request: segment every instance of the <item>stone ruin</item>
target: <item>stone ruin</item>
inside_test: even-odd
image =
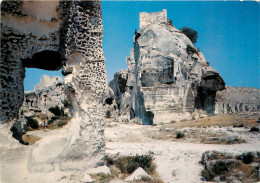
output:
[[[139,27],[141,28],[146,27],[152,24],[168,23],[167,22],[167,10],[165,9],[161,10],[163,11],[149,13],[145,12],[141,12],[139,15]]]
[[[67,96],[65,95],[64,88],[64,82],[62,77],[56,76],[51,76],[43,75],[39,83],[34,86],[34,90],[32,91],[25,91],[24,94],[24,98],[22,106],[20,107],[19,114],[19,120],[21,123],[21,127],[22,129],[26,129],[28,128],[27,124],[27,120],[26,117],[33,117],[36,115],[41,115],[46,116],[46,119],[49,120],[55,115],[48,110],[51,109],[49,108],[58,106],[59,108],[64,110],[64,112],[67,116],[71,116],[69,110],[67,106],[64,106],[64,102],[66,101],[68,102]],[[38,118],[37,121],[41,124],[45,122],[41,121],[43,120]]]
[[[243,96],[230,98],[232,92],[229,86],[225,91],[225,82],[217,71],[210,67],[203,54],[197,49],[186,35],[167,22],[167,14],[165,9],[161,12],[147,13],[140,13],[140,29],[134,37],[134,46],[131,51],[130,56],[126,59],[128,68],[120,71],[115,74],[113,80],[109,83],[110,89],[110,98],[114,100],[109,109],[117,121],[129,121],[138,122],[144,124],[158,124],[197,118],[215,114],[220,114],[238,111],[245,111],[245,105],[252,110],[259,110],[259,106],[260,102],[258,89],[252,89],[254,92],[250,96],[251,89],[244,89]],[[188,51],[188,47],[194,48],[198,53],[192,53]],[[252,95],[253,99],[249,99]]]
[[[54,170],[54,161],[59,164],[60,170],[79,170],[97,166],[103,162],[105,144],[104,133],[104,120],[103,101],[107,87],[105,64],[105,60],[102,48],[103,29],[102,18],[101,1],[91,1],[3,1],[1,5],[1,51],[0,74],[0,87],[1,91],[0,100],[1,109],[0,114],[1,140],[0,144],[8,144],[8,140],[13,142],[10,132],[10,128],[17,122],[19,110],[23,102],[24,96],[24,88],[23,84],[25,76],[25,68],[35,68],[49,70],[56,70],[63,69],[63,73],[66,77],[64,82],[66,94],[71,103],[74,114],[69,127],[64,129],[64,133],[48,141],[43,139],[39,142],[37,147],[31,148],[31,161],[27,163],[31,171],[50,171]],[[36,156],[38,152],[45,151],[50,148],[57,148],[56,153],[50,155],[50,153],[43,153],[47,156],[40,160]]]

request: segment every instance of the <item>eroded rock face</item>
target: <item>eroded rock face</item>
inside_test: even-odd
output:
[[[43,3],[12,1],[3,1],[1,5],[1,15],[2,13],[1,22],[1,53],[2,53],[0,66],[1,72],[0,71],[1,85],[1,95],[0,99],[1,107],[0,121],[3,122],[15,121],[17,119],[20,106],[22,105],[24,92],[23,83],[25,75],[25,67],[33,67],[42,69],[53,70],[61,68],[61,57],[59,52],[58,54],[59,44],[59,29],[60,19],[58,19],[58,14],[55,8],[59,4],[58,0],[47,5]],[[50,12],[48,11],[39,18],[37,18],[37,11],[28,11],[33,8],[45,10],[54,10]]]
[[[216,91],[225,89],[225,84],[219,73],[209,66],[201,52],[192,53],[187,50],[187,47],[192,47],[196,50],[189,38],[173,26],[167,24],[167,15],[165,18],[165,9],[163,12],[150,15],[146,13],[146,19],[150,22],[144,23],[145,19],[141,18],[142,24],[141,28],[136,34],[134,38],[134,46],[127,60],[128,70],[126,92],[120,98],[120,99],[130,94],[132,99],[127,103],[123,104],[129,107],[128,113],[131,121],[133,119],[144,124],[163,123],[174,121],[179,121],[183,119],[191,119],[193,112],[200,110],[209,114],[214,113],[215,107],[215,99]],[[115,87],[112,88],[116,94]],[[110,83],[117,82],[113,80]]]
[[[233,113],[251,111],[259,111],[260,109],[260,89],[255,88],[241,87],[235,87],[228,86],[225,90],[221,91],[218,91],[216,95],[216,104],[215,113],[218,114],[229,113]]]
[[[101,5],[101,1],[62,1],[44,2],[32,1],[24,2],[4,1],[1,7],[2,11],[1,28],[2,32],[1,37],[1,61],[0,65],[1,93],[0,100],[1,110],[0,119],[1,125],[7,125],[6,131],[2,130],[1,133],[6,133],[18,117],[18,111],[23,102],[24,94],[23,82],[25,75],[25,67],[30,67],[49,70],[57,70],[63,67],[63,73],[68,76],[64,80],[66,94],[72,105],[73,111],[73,116],[68,128],[64,128],[57,137],[42,139],[31,151],[31,159],[28,163],[31,172],[38,171],[46,172],[54,170],[54,161],[59,164],[60,170],[80,170],[96,166],[103,162],[105,141],[104,136],[104,121],[103,100],[107,86],[106,79],[105,60],[102,48],[103,29]],[[46,147],[46,143],[50,147],[56,148],[58,143],[59,151],[53,155],[44,152],[39,160],[37,156]]]
[[[123,69],[114,74],[114,78],[112,80],[109,84],[109,88],[113,91],[111,92],[112,96],[109,98],[113,99],[109,109],[113,115],[112,117],[116,118],[119,121],[129,121],[129,115],[131,99],[131,94],[127,89],[128,71],[127,69]]]
[[[22,106],[20,107],[19,114],[19,120],[20,120],[22,124],[20,125],[24,128],[26,128],[26,118],[24,117],[34,117],[37,113],[45,115],[47,115],[47,118],[50,119],[55,115],[48,110],[49,108],[58,106],[61,110],[62,107],[63,109],[68,106],[64,107],[64,103],[67,99],[67,96],[65,95],[64,84],[62,77],[56,76],[49,76],[45,75],[41,77],[40,83],[36,84],[34,90],[32,91],[25,91],[24,96],[24,100]],[[68,109],[65,109],[65,113],[69,116],[69,112]]]

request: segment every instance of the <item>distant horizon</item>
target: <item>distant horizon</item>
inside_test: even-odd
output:
[[[260,56],[259,50],[260,50],[259,42],[260,38],[260,5],[256,2],[197,2],[161,1],[157,2],[153,1],[144,1],[140,2],[136,1],[118,2],[102,1],[104,31],[103,46],[106,62],[107,78],[108,82],[112,79],[114,74],[121,69],[127,69],[126,59],[130,54],[131,49],[133,45],[133,38],[135,29],[139,30],[139,12],[152,12],[161,11],[167,9],[168,18],[172,20],[175,27],[179,29],[185,26],[190,27],[198,32],[198,42],[194,45],[200,48],[206,59],[214,69],[218,71],[224,80],[227,86],[240,87],[251,87],[260,89],[260,64],[259,60]],[[37,69],[32,69],[26,68],[26,77],[24,81],[24,90],[29,91],[33,90],[35,84],[39,83],[41,75],[62,76],[61,71],[49,71]]]

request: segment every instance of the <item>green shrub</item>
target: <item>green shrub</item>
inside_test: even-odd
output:
[[[248,164],[252,163],[254,161],[254,157],[252,153],[250,152],[246,153],[241,154],[243,155],[237,156],[239,157],[237,159],[241,160],[243,163]]]
[[[68,122],[68,120],[60,120],[62,121],[58,122],[57,126],[60,127],[66,125]]]
[[[192,54],[190,53],[194,54],[194,53],[198,55],[199,53],[199,51],[195,48],[190,45],[187,45],[186,50],[188,54]]]
[[[134,161],[133,162],[133,158],[127,165],[126,167],[128,175],[129,174],[130,174],[136,170],[136,169],[140,167],[138,163]]]
[[[184,27],[179,30],[186,35],[192,42],[192,43],[196,43],[198,38],[198,32],[191,28],[187,27]]]
[[[118,167],[122,173],[127,173],[127,166],[129,162],[130,162],[133,157],[131,156],[128,156],[120,158],[116,160],[115,159],[115,163],[116,167]]]
[[[106,165],[110,166],[115,164],[115,163],[112,157],[106,155]]]
[[[127,169],[129,174],[133,172],[133,171],[139,167],[141,167],[148,173],[152,173],[154,171],[155,167],[153,163],[154,159],[152,155],[136,155],[129,163],[127,167],[130,169]]]
[[[64,111],[63,107],[59,108],[58,104],[57,106],[49,108],[48,110],[54,114],[56,116],[64,116]]]
[[[232,163],[231,162],[217,161],[213,166],[214,173],[217,175],[220,175],[228,171],[229,171],[229,169]]]
[[[201,171],[201,175],[208,181],[212,181],[214,177],[221,175],[229,171],[230,167],[233,163],[233,162],[217,161],[215,164],[210,167],[206,168]],[[224,178],[223,175],[222,177]]]
[[[39,128],[39,124],[37,120],[32,118],[33,117],[24,117],[27,119],[27,123],[30,127],[34,129],[38,129]]]
[[[167,24],[169,25],[173,25],[172,22],[172,20],[168,18],[167,19]]]
[[[71,106],[71,105],[68,99],[65,99],[61,102],[63,103],[65,108],[70,108]]]
[[[136,170],[137,168],[141,167],[149,174],[154,172],[156,168],[156,166],[154,163],[154,159],[152,155],[138,155],[134,156],[127,156],[119,158],[114,160],[113,158],[107,157],[106,158],[106,162],[108,166],[112,165],[116,165],[117,169],[118,167],[122,173],[126,173],[130,174]]]
[[[249,132],[259,132],[259,128],[255,127],[251,127],[251,128]]]
[[[178,132],[177,131],[176,136],[177,139],[182,138],[185,136],[183,132]]]
[[[121,77],[123,76],[119,75],[118,78],[118,85],[121,93],[125,93],[126,89],[126,86],[127,80]]]
[[[203,169],[201,173],[201,175],[207,180],[205,181],[210,181],[216,176],[212,170],[213,169]]]

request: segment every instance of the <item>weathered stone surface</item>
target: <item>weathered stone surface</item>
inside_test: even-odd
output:
[[[145,27],[151,24],[155,24],[158,23],[158,24],[163,22],[166,23],[167,21],[167,11],[165,8],[163,11],[159,12],[148,13],[146,12],[141,12],[139,16],[140,16],[140,28]]]
[[[53,76],[53,77],[45,75],[41,78],[40,83],[39,83],[35,85],[35,89],[32,91],[25,91],[24,96],[24,100],[22,106],[20,107],[19,114],[19,122],[21,122],[21,125],[22,129],[27,129],[27,122],[26,117],[30,117],[34,118],[36,115],[46,116],[49,120],[55,115],[48,110],[51,109],[49,108],[58,106],[60,109],[63,108],[66,115],[70,116],[69,111],[69,109],[64,107],[63,101],[68,100],[66,95],[65,94],[64,86],[64,82],[62,78],[57,76]],[[37,121],[43,126],[44,124],[45,123],[38,118]]]
[[[103,174],[101,173],[106,174],[112,175],[111,174],[111,172],[109,168],[105,165],[104,166],[100,166],[95,168],[93,168],[86,170],[86,172],[84,173],[91,174]]]
[[[216,107],[215,112],[216,114],[229,113],[233,113],[249,111],[259,111],[260,109],[260,89],[255,88],[241,87],[235,87],[227,86],[225,90],[217,92],[216,99]]]
[[[136,34],[134,38],[134,47],[131,51],[130,55],[127,59],[128,71],[127,76],[124,76],[127,80],[125,92],[121,94],[115,84],[118,83],[117,78],[121,71],[115,74],[115,78],[110,83],[111,88],[114,90],[115,96],[121,96],[115,98],[117,106],[123,107],[128,106],[123,114],[128,113],[129,120],[140,122],[144,124],[163,123],[167,123],[173,121],[179,121],[183,119],[191,119],[194,112],[202,111],[202,113],[213,114],[215,109],[215,101],[216,91],[225,89],[225,84],[218,72],[208,65],[202,53],[198,51],[198,53],[191,53],[187,51],[187,47],[190,46],[196,49],[188,37],[173,26],[166,23],[167,17],[165,17],[166,11],[148,14],[150,13],[145,13],[145,18],[140,17],[141,28]],[[124,96],[128,99],[123,101]]]
[[[116,118],[119,121],[127,121],[129,117],[130,105],[131,99],[131,95],[127,89],[128,71],[127,69],[123,69],[125,70],[121,70],[114,74],[114,78],[112,80],[109,84],[109,88],[112,90],[111,94],[114,94],[109,98],[113,99],[114,103],[113,102],[110,109],[109,109],[113,115],[112,117]]]
[[[230,113],[242,111],[249,111],[260,110],[260,90],[255,88],[243,88],[227,87],[225,90],[225,82],[216,70],[210,67],[203,54],[197,50],[187,36],[173,26],[167,24],[167,18],[166,9],[161,12],[147,13],[140,13],[140,29],[136,34],[134,38],[134,46],[127,60],[128,69],[122,70],[116,73],[109,85],[114,92],[114,117],[119,121],[133,121],[145,124],[162,123],[168,123],[172,121],[180,121],[184,119],[191,119],[216,114]],[[124,91],[120,92],[120,86],[123,82],[119,82],[120,77],[127,81],[123,87]],[[198,53],[192,53],[186,48],[193,47]]]
[[[43,139],[37,143],[37,145],[31,148],[32,161],[28,162],[28,166],[31,172],[47,172],[55,169],[54,165],[59,164],[59,169],[63,170],[84,170],[102,164],[104,155],[105,140],[104,137],[104,119],[103,101],[107,85],[106,81],[105,60],[102,48],[103,29],[101,5],[101,1],[64,1],[42,2],[30,1],[26,2],[22,1],[4,1],[1,5],[1,51],[0,74],[0,104],[1,108],[0,115],[1,133],[5,136],[12,136],[9,132],[10,127],[15,123],[18,117],[18,112],[23,102],[24,96],[24,91],[23,82],[25,75],[25,67],[29,67],[50,70],[57,70],[63,67],[63,73],[68,76],[64,80],[66,94],[72,105],[72,113],[73,117],[67,128],[60,131],[60,138]],[[41,154],[40,151],[48,151],[49,147],[55,148],[57,145],[58,151]],[[5,144],[10,142],[1,140],[0,144]],[[42,155],[40,159],[37,159],[38,155]]]
[[[93,179],[89,176],[91,175],[85,174],[82,178],[80,182],[85,183],[92,183],[93,181]]]
[[[44,75],[41,79],[39,84],[34,85],[36,86],[34,91],[25,91],[23,104],[21,108],[20,107],[20,112],[24,113],[28,111],[39,111],[43,113],[48,113],[48,115],[51,115],[49,111],[47,110],[51,107],[56,107],[54,106],[64,107],[63,101],[67,98],[65,95],[64,86],[64,82],[62,78],[57,76],[50,76]]]

